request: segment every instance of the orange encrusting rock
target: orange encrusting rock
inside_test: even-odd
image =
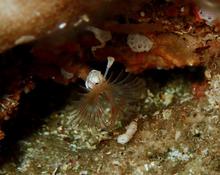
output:
[[[195,66],[201,64],[200,55],[195,53],[195,49],[202,46],[202,45],[199,39],[186,34],[179,36],[175,34],[171,33],[164,33],[156,36],[152,35],[149,36],[154,43],[153,47],[149,52],[145,52],[137,53],[132,51],[126,44],[126,43],[119,48],[119,47],[106,46],[105,48],[97,50],[95,53],[95,57],[98,59],[102,59],[108,55],[110,55],[116,58],[116,60],[124,64],[129,72],[138,73],[150,68],[167,69],[176,67]]]
[[[109,56],[113,56],[117,62],[123,63],[129,73],[140,73],[147,69],[165,69],[182,68],[188,66],[192,66],[205,65],[210,58],[203,54],[204,51],[209,51],[209,55],[213,55],[220,52],[216,48],[212,48],[214,43],[219,41],[214,38],[205,37],[210,33],[214,33],[213,29],[202,21],[197,21],[193,11],[196,5],[186,0],[180,3],[152,4],[158,2],[148,2],[141,1],[137,3],[129,2],[121,0],[118,4],[113,3],[111,12],[107,12],[107,18],[103,20],[92,21],[89,25],[91,28],[106,32],[111,36],[101,48],[92,49],[102,44],[96,37],[95,33],[87,30],[88,26],[74,38],[69,35],[63,36],[63,40],[59,44],[59,39],[54,41],[57,44],[46,44],[34,46],[32,52],[36,61],[36,74],[45,79],[51,78],[60,83],[67,84],[74,81],[79,77],[82,77],[80,72],[84,72],[84,78],[89,71],[89,63],[95,61],[105,61],[104,59]],[[146,38],[141,41],[137,41],[137,45],[132,49],[128,42],[129,35],[142,36]],[[130,6],[126,6],[123,12],[116,7],[131,3]],[[144,40],[150,40],[145,45],[143,44]],[[144,48],[137,52],[135,51],[139,47]],[[175,14],[169,10],[175,8]],[[67,76],[63,77],[62,72]],[[133,46],[136,41],[132,41]],[[68,79],[67,77],[73,77]]]

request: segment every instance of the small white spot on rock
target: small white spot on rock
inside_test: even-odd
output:
[[[203,150],[202,151],[202,156],[207,156],[209,152],[208,148],[207,148]]]
[[[168,157],[167,158],[172,161],[179,161],[177,160],[182,161],[188,161],[192,156],[192,155],[185,153],[183,153],[178,150],[174,148],[173,147],[169,153],[168,152]]]
[[[144,17],[145,16],[145,12],[143,11],[141,11],[140,14],[141,17]]]
[[[88,171],[84,170],[82,171],[80,171],[79,175],[88,175]]]
[[[22,44],[27,43],[36,39],[35,36],[31,35],[24,35],[22,36],[15,41],[14,43],[15,45],[19,45]]]
[[[163,109],[162,116],[164,120],[168,120],[172,115],[172,111],[169,109],[165,109],[164,111]]]
[[[64,29],[65,28],[67,24],[64,22],[59,25],[59,29]]]
[[[152,163],[144,164],[145,171],[147,171],[147,172],[151,169],[155,168],[156,166],[155,162],[150,162]]]
[[[119,161],[118,160],[114,160],[112,163],[114,164],[112,165],[119,166],[121,165]]]
[[[176,141],[180,138],[181,134],[181,132],[180,131],[176,131],[175,135],[175,139]]]
[[[185,9],[184,7],[181,7],[180,11],[183,13]]]
[[[212,71],[208,69],[206,70],[205,70],[204,74],[207,79],[210,80],[212,77],[211,72]]]

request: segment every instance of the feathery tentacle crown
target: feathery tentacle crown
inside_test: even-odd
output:
[[[130,108],[132,104],[138,101],[144,88],[144,81],[136,77],[136,78],[128,74],[124,77],[122,71],[114,80],[110,75],[110,79],[105,79],[114,61],[114,57],[108,57],[108,62],[106,70],[104,74],[97,70],[91,70],[87,77],[85,82],[85,86],[89,93],[84,94],[77,104],[77,107],[75,112],[75,116],[74,120],[75,124],[85,124],[89,126],[95,126],[103,128],[106,128],[114,125],[117,119],[121,117],[124,114],[125,110]]]

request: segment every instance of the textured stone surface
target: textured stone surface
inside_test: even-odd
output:
[[[124,17],[117,8],[113,8],[111,17],[100,26],[100,21],[93,25],[104,30],[111,31],[112,39],[106,43],[105,47],[92,52],[91,48],[100,44],[92,33],[83,31],[75,38],[65,38],[63,42],[40,42],[25,56],[34,60],[31,64],[29,58],[25,64],[17,62],[7,67],[1,58],[0,82],[4,87],[0,94],[8,94],[21,89],[16,85],[31,77],[37,84],[33,92],[31,84],[25,88],[21,88],[22,92],[30,92],[21,98],[16,117],[1,125],[4,133],[0,132],[0,138],[6,137],[0,143],[0,174],[32,175],[45,174],[130,174],[134,175],[155,174],[220,174],[219,132],[220,124],[219,111],[220,97],[219,91],[220,87],[219,33],[215,32],[214,27],[207,26],[203,21],[194,21],[191,6],[177,3],[149,4],[140,6],[131,4],[125,7],[123,3],[119,3],[117,7],[124,7]],[[137,108],[136,115],[131,116],[126,115],[125,120],[118,120],[115,127],[110,130],[104,130],[99,128],[83,126],[77,127],[73,125],[74,116],[77,102],[80,82],[73,84],[78,76],[82,78],[86,76],[90,68],[105,69],[107,56],[114,56],[116,61],[123,64],[113,65],[111,72],[117,74],[120,68],[126,67],[128,71],[136,73],[147,83],[139,103],[133,105]],[[152,50],[144,53],[133,53],[126,42],[128,33],[140,33],[146,35],[154,42]],[[137,130],[129,142],[123,145],[117,143],[118,136],[126,132],[126,126],[132,121],[137,121]],[[75,76],[70,80],[66,81],[59,70],[63,70]],[[107,116],[110,108],[105,108],[103,112]],[[19,58],[24,58],[16,52],[12,52]],[[149,71],[148,68],[157,68]],[[196,67],[201,64],[202,68]],[[157,70],[162,68],[167,70]]]
[[[72,25],[79,20],[80,16],[86,14],[93,12],[99,9],[100,5],[103,1],[98,1],[94,2],[90,1],[72,0],[52,0],[54,1],[46,0],[34,0],[30,1],[20,0],[2,0],[0,3],[0,39],[1,37],[0,46],[0,53],[18,44],[24,43],[33,40],[37,39],[61,28],[62,28],[61,24],[65,23],[68,25]]]

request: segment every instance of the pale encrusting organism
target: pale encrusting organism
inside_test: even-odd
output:
[[[97,70],[91,70],[87,77],[85,81],[85,86],[87,91],[80,99],[76,104],[76,109],[74,115],[74,121],[73,123],[78,125],[83,124],[90,126],[95,126],[101,128],[106,128],[114,126],[117,120],[118,119],[124,116],[129,115],[126,111],[128,111],[139,101],[145,86],[145,84],[143,80],[130,74],[126,74],[122,72],[115,78],[109,77],[108,79],[107,76],[108,72],[114,61],[114,57],[108,57],[108,62],[106,70],[104,74]]]
[[[117,142],[120,144],[125,144],[129,142],[132,138],[136,132],[138,128],[137,127],[137,119],[133,121],[126,127],[126,132],[122,134],[117,137]]]
[[[131,50],[134,52],[140,53],[141,52],[148,52],[152,49],[153,45],[153,42],[147,37],[143,35],[139,34],[129,34],[127,38],[127,43]]]

